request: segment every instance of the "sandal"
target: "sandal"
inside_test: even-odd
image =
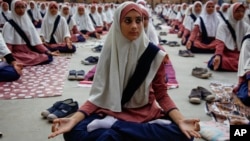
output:
[[[85,65],[90,65],[97,64],[99,59],[99,57],[97,56],[90,56],[80,62]]]
[[[99,45],[91,49],[93,52],[101,52],[103,46],[101,45]]]
[[[171,41],[167,44],[171,47],[179,47],[181,45],[176,41]]]
[[[160,46],[161,45],[167,44],[167,40],[163,39],[162,38],[159,42]]]
[[[84,70],[80,70],[76,72],[76,80],[84,80],[85,72]]]
[[[69,71],[68,80],[75,80],[76,78],[76,72],[77,74],[76,70],[71,70]]]
[[[167,32],[160,32],[159,35],[162,36],[166,36],[167,34]]]

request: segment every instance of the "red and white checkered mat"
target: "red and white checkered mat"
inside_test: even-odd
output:
[[[22,99],[39,98],[50,97],[61,96],[63,91],[64,80],[69,62],[69,58],[67,57],[54,57],[54,60],[50,64],[34,66],[29,66],[24,68],[23,70],[23,74],[19,80],[12,82],[0,83],[0,99],[6,100],[17,99]]]

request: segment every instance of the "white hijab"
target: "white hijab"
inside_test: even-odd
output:
[[[120,19],[121,13],[124,8],[130,4],[136,4],[133,2],[128,1],[120,5],[116,10],[114,14],[114,21],[112,25],[105,41],[97,67],[92,88],[90,92],[90,96],[88,100],[99,107],[103,108],[108,109],[115,112],[122,112],[121,101],[123,91],[127,84],[129,79],[133,74],[137,65],[137,61],[143,53],[149,44],[149,40],[145,34],[145,32],[141,32],[141,35],[135,41],[130,41],[126,38],[123,35],[120,28]],[[132,98],[124,106],[127,108],[138,108],[144,106],[148,103],[150,85],[159,67],[163,60],[165,53],[161,51],[159,51],[152,63],[150,70],[145,80],[142,84],[136,91]]]
[[[230,8],[228,10],[229,15],[228,18],[229,23],[230,23],[234,30],[236,35],[236,43],[235,43],[227,26],[228,25],[224,23],[226,22],[222,22],[219,26],[216,35],[216,39],[218,39],[224,42],[225,46],[230,50],[235,50],[236,46],[239,51],[240,51],[241,47],[241,44],[242,40],[246,33],[249,25],[245,23],[243,19],[239,21],[236,21],[233,16],[233,14],[235,11],[241,4],[240,2],[235,2],[237,3],[232,4]]]
[[[34,46],[42,44],[42,42],[36,29],[28,16],[26,12],[21,16],[17,15],[14,9],[15,9],[15,4],[18,2],[22,2],[23,4],[23,1],[19,0],[14,0],[13,2],[12,0],[11,7],[12,11],[11,13],[11,17],[19,26],[26,34],[29,39],[32,46]],[[6,43],[18,45],[22,44],[26,44],[26,43],[10,23],[7,22],[4,26],[2,32],[4,38]]]
[[[50,41],[52,30],[53,32],[54,23],[56,19],[56,18],[59,14],[59,12],[55,15],[53,15],[51,14],[49,9],[51,4],[56,4],[58,8],[58,6],[55,2],[51,2],[49,5],[48,9],[44,18],[43,21],[41,28],[40,35],[41,36],[45,39],[46,42],[48,42]],[[68,37],[70,37],[70,34],[68,26],[66,20],[61,16],[59,21],[58,24],[57,28],[54,34],[53,33],[54,40],[55,38],[56,43],[61,43],[65,42],[65,38]]]
[[[78,6],[76,14],[73,16],[74,20],[75,20],[79,30],[81,31],[82,30],[86,30],[90,32],[96,31],[95,30],[94,26],[93,24],[88,14],[88,12],[87,14],[84,6]],[[79,7],[83,7],[85,11],[83,15],[79,15],[78,10]]]
[[[219,24],[219,22],[220,22],[218,17],[214,9],[214,12],[212,14],[208,14],[206,10],[206,8],[208,4],[209,3],[214,3],[214,2],[209,0],[209,1],[208,0],[202,8],[202,11],[200,17],[202,17],[203,21],[204,21],[205,27],[207,31],[208,37],[215,37],[216,35],[217,28]],[[200,18],[197,18],[196,23],[195,21],[194,25],[198,25],[200,29],[201,33],[202,31],[201,26],[201,22]]]

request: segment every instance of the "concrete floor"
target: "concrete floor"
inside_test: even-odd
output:
[[[68,81],[65,76],[65,83],[64,90],[62,96],[58,97],[44,98],[29,99],[11,100],[0,100],[0,130],[3,134],[3,136],[0,140],[3,141],[43,141],[48,140],[47,137],[51,131],[51,124],[44,119],[40,116],[41,111],[48,108],[57,101],[62,100],[69,98],[72,98],[79,103],[79,105],[83,104],[88,97],[89,92],[90,88],[77,87],[78,81]],[[186,58],[178,56],[178,49],[184,49],[184,46],[178,47],[172,47],[164,46],[169,55],[175,69],[176,73],[177,80],[179,81],[180,87],[176,89],[167,90],[169,94],[177,105],[182,113],[187,117],[192,118],[199,118],[203,121],[212,120],[205,112],[204,107],[205,102],[204,101],[199,105],[193,105],[188,102],[188,96],[190,93],[192,88],[196,88],[198,86],[202,86],[209,89],[209,83],[212,81],[220,81],[229,83],[233,83],[237,82],[237,78],[236,73],[228,72],[212,72],[213,76],[208,79],[202,79],[196,78],[191,75],[191,72],[194,67],[206,67],[206,63],[213,54],[195,54],[195,58]],[[78,45],[77,52],[72,56],[68,70],[74,69],[78,70],[83,69],[87,72],[93,67],[92,65],[88,66],[80,64],[82,63],[79,61],[91,55],[99,56],[99,53],[92,52],[90,48],[83,45]],[[165,38],[169,41],[180,41],[175,37],[177,35],[169,34],[162,38]],[[61,135],[53,139],[49,139],[52,141],[62,141],[63,139]]]

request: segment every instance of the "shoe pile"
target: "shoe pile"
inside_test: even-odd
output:
[[[78,102],[73,100],[73,99],[70,98],[62,101],[58,101],[54,103],[51,107],[41,112],[41,116],[44,118],[48,119],[49,122],[53,122],[53,120],[58,118],[67,117],[74,113],[78,110]]]
[[[205,79],[207,79],[212,76],[212,73],[208,72],[208,69],[204,68],[197,67],[193,68],[192,73],[192,75],[198,78]]]
[[[179,50],[179,56],[186,57],[194,57],[194,54],[189,50]]]
[[[208,102],[211,102],[215,100],[215,94],[213,94],[209,91],[203,87],[199,86],[197,88],[193,88],[191,91],[190,95],[189,96],[189,102],[195,104],[200,104],[202,99],[203,100],[204,100]]]

